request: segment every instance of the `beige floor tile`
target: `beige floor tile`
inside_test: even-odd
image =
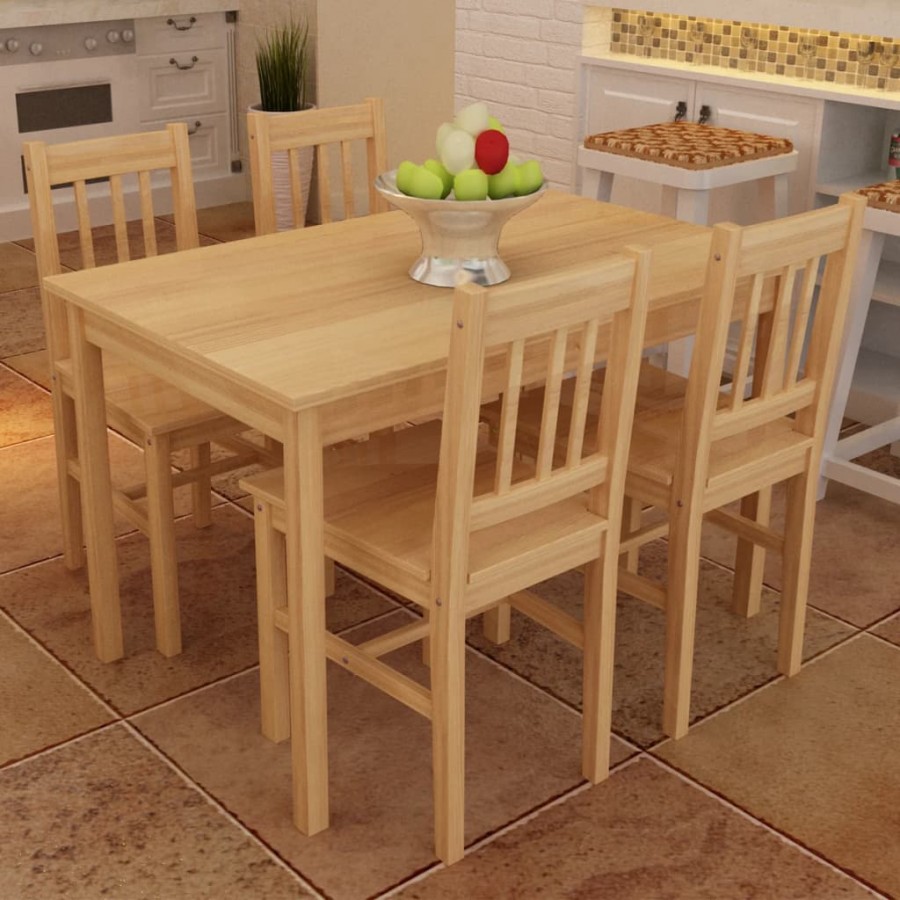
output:
[[[62,536],[58,499],[54,441],[51,436],[0,449],[0,527],[3,537],[0,547],[0,572],[58,555],[62,552]],[[115,482],[122,485],[140,483],[144,477],[142,453],[120,437],[110,436],[109,442],[111,465]],[[190,489],[186,486],[175,490],[176,515],[185,516],[191,509]],[[131,532],[134,528],[122,518],[117,517],[117,534]]]
[[[872,629],[872,633],[895,644],[900,645],[900,613],[888,619]]]
[[[0,359],[45,348],[46,342],[39,290],[36,286],[0,294],[0,320],[3,324],[0,334]]]
[[[0,679],[0,766],[52,746],[109,722],[113,718],[90,693],[66,672],[62,666],[33,643],[0,613],[0,667],[4,676]]]
[[[817,504],[809,594],[809,602],[816,607],[860,627],[865,627],[900,608],[900,555],[896,551],[900,527],[900,507],[843,485],[834,483],[829,485],[826,497]],[[704,528],[702,553],[706,557],[733,567],[735,539],[730,535],[707,524]],[[768,553],[765,582],[778,590],[781,585],[780,557]],[[783,524],[780,503],[781,493],[776,493],[776,511],[772,521],[779,529]]]
[[[695,721],[776,677],[778,598],[774,591],[764,590],[762,613],[749,620],[735,616],[730,609],[731,574],[707,563],[702,563],[692,699],[692,717]],[[637,600],[620,596],[617,617],[617,640],[613,730],[646,748],[662,738],[661,723],[663,675],[664,613]],[[513,637],[507,646],[496,647],[482,638],[478,621],[469,623],[469,641],[506,665],[574,705],[581,705],[581,654],[542,627],[513,612]],[[853,633],[851,628],[810,610],[806,629],[805,652],[807,658]],[[537,586],[536,591],[579,617],[581,613],[582,575],[571,573]],[[645,547],[643,558],[646,574],[660,578],[665,550],[661,541]]]
[[[46,348],[22,354],[11,356],[3,359],[3,363],[20,374],[49,391],[50,387],[50,375],[48,353]]]
[[[774,835],[650,761],[642,760],[612,774],[608,782],[544,811],[523,826],[507,832],[461,862],[407,888],[398,895],[409,900],[464,900],[489,896],[495,900],[521,900],[543,898],[639,900],[723,900],[727,898],[777,898],[781,900],[808,900],[812,898],[864,898],[871,895],[848,878],[793,848]]]
[[[26,241],[18,243],[0,243],[0,293],[34,287],[39,284],[35,254],[25,245]]]
[[[900,741],[900,649],[865,635],[806,667],[798,676],[775,684],[715,718],[698,726],[681,741],[666,743],[654,752],[743,808],[889,894],[900,895],[900,768],[897,764]]]
[[[69,573],[59,559],[0,577],[2,605],[12,617],[122,713],[129,714],[257,664],[257,644],[253,524],[247,517],[228,507],[216,508],[211,528],[198,530],[187,520],[178,521],[176,528],[179,568],[183,653],[167,660],[155,650],[148,543],[137,534],[120,542],[118,549],[120,586],[126,658],[112,664],[103,664],[96,659],[91,641],[89,593],[84,573]],[[394,605],[340,572],[335,596],[329,602],[329,627],[344,628],[392,609]]]
[[[263,848],[186,783],[150,750],[118,726],[0,772],[0,792],[6,801],[0,806],[0,896],[22,900],[95,900],[99,897],[216,898],[223,900],[256,897],[279,900],[309,896],[293,874],[277,863]]]
[[[302,836],[291,824],[289,746],[270,743],[258,733],[258,676],[254,672],[137,717],[134,724],[246,824],[332,898],[361,898],[380,891],[433,861],[430,728],[425,719],[336,666],[328,666],[331,827],[311,838]],[[467,842],[486,833],[580,783],[580,717],[479,657],[469,654],[467,664]],[[390,655],[391,662],[421,679],[425,677],[417,645]],[[615,760],[628,755],[616,742]],[[369,628],[359,634],[359,640],[373,633]]]
[[[53,417],[51,400],[47,392],[36,386],[10,369],[0,364],[0,448],[45,436],[53,433]]]

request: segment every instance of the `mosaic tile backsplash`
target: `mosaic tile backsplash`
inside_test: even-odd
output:
[[[715,66],[749,72],[760,72],[829,83],[851,85],[870,89],[900,91],[900,38],[855,34],[728,20],[613,9],[610,50],[615,53]]]

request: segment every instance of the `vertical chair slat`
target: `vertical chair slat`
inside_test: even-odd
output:
[[[328,145],[319,145],[316,149],[316,161],[318,169],[318,179],[319,199],[321,210],[321,220],[324,225],[332,221],[331,212],[331,196]]]
[[[779,278],[779,286],[772,315],[772,326],[769,351],[766,357],[762,391],[761,397],[770,398],[780,390],[783,383],[785,358],[795,284],[798,266],[792,263],[781,272]]]
[[[784,376],[783,386],[785,390],[798,380],[800,362],[808,324],[821,256],[817,256],[810,260],[805,267],[800,294],[794,316],[790,350]]]
[[[292,218],[295,227],[304,227],[304,202],[303,191],[300,174],[300,151],[296,148],[292,148],[288,151],[288,162],[291,188]]]
[[[539,481],[550,474],[555,453],[557,425],[568,335],[568,328],[561,328],[554,332],[548,366],[537,458],[536,475]]]
[[[149,257],[157,255],[157,245],[150,175],[149,171],[144,170],[139,173],[139,189],[142,220],[143,239],[145,256]]]
[[[95,264],[95,259],[89,207],[86,188],[84,180],[79,180],[74,183],[74,189],[78,220],[79,237],[83,268],[93,268]]]
[[[121,175],[111,175],[110,180],[110,190],[112,205],[118,262],[128,261],[130,257],[127,228],[127,221],[124,200],[124,194]]]
[[[518,409],[521,390],[524,349],[524,341],[520,340],[510,344],[507,356],[507,371],[506,384],[502,395],[501,416],[499,429],[495,478],[495,491],[501,495],[510,489],[518,418]]]
[[[731,410],[737,410],[742,406],[744,397],[744,388],[749,372],[749,367],[752,354],[753,343],[756,332],[761,295],[765,279],[763,275],[757,274],[753,278],[750,296],[746,313],[740,323],[741,333],[737,360],[732,385]]]
[[[579,463],[582,456],[587,415],[592,386],[592,377],[599,323],[598,319],[591,319],[585,326],[581,339],[580,355],[576,377],[569,431],[566,461],[566,468],[570,469]]]
[[[342,169],[342,177],[344,208],[344,218],[353,218],[354,212],[353,183],[352,152],[352,145],[350,141],[342,141],[340,146]]]

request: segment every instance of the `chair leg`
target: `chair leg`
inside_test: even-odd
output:
[[[785,511],[785,538],[783,560],[783,582],[779,624],[778,671],[790,677],[798,672],[802,664],[804,630],[810,569],[818,471],[817,466],[788,480]]]
[[[494,607],[485,612],[483,618],[483,634],[491,642],[498,645],[508,642],[510,638],[511,628],[511,608],[509,603],[501,601]]]
[[[178,587],[177,560],[174,527],[174,506],[169,439],[167,435],[158,435],[145,440],[145,459],[151,567],[157,650],[164,656],[169,657],[179,654],[182,648]]]
[[[465,625],[461,597],[449,597],[431,610],[431,676],[435,841],[437,856],[449,866],[464,856],[465,709]]]
[[[738,538],[735,562],[735,576],[733,590],[732,607],[735,613],[749,618],[760,612],[761,596],[765,562],[765,549],[749,540]],[[741,515],[766,527],[770,520],[772,496],[772,489],[768,487],[755,494],[748,495],[741,500]]]
[[[642,503],[629,496],[625,495],[623,505],[622,530],[621,539],[625,539],[640,529],[642,522],[643,507]],[[635,548],[624,555],[624,567],[628,572],[637,573],[639,564],[639,548]]]
[[[590,562],[585,569],[583,687],[583,728],[582,771],[585,778],[594,783],[604,780],[609,772],[615,639],[616,595],[618,557],[604,552],[602,558]]]
[[[66,567],[71,570],[82,569],[85,564],[84,540],[80,486],[76,478],[69,473],[68,462],[78,457],[74,401],[56,388],[52,393],[58,487],[62,525],[64,560]]]
[[[690,699],[699,573],[700,542],[702,518],[699,514],[692,515],[687,507],[674,509],[670,516],[668,556],[663,726],[665,733],[676,739],[687,734],[690,718]]]
[[[192,483],[192,498],[193,520],[195,527],[200,528],[208,527],[211,523],[211,479],[208,473],[199,477]],[[190,448],[190,459],[192,468],[201,470],[208,469],[211,461],[210,444],[206,442]]]
[[[281,742],[290,736],[290,697],[288,635],[275,625],[275,610],[286,605],[286,564],[284,535],[274,529],[271,505],[256,499],[254,516],[257,581],[258,637],[259,642],[261,730],[263,735],[274,742]]]

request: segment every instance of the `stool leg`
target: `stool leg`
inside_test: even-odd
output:
[[[662,191],[662,213],[680,220],[702,225],[707,224],[709,212],[709,190],[695,190],[680,188],[676,188],[664,185]]]
[[[594,169],[584,168],[582,172],[582,187],[581,192],[582,196],[604,202],[609,202],[611,194],[614,177],[612,173],[604,172]]]
[[[782,218],[788,215],[789,197],[789,187],[788,174],[784,173],[759,180],[759,199],[761,206],[761,220]]]

